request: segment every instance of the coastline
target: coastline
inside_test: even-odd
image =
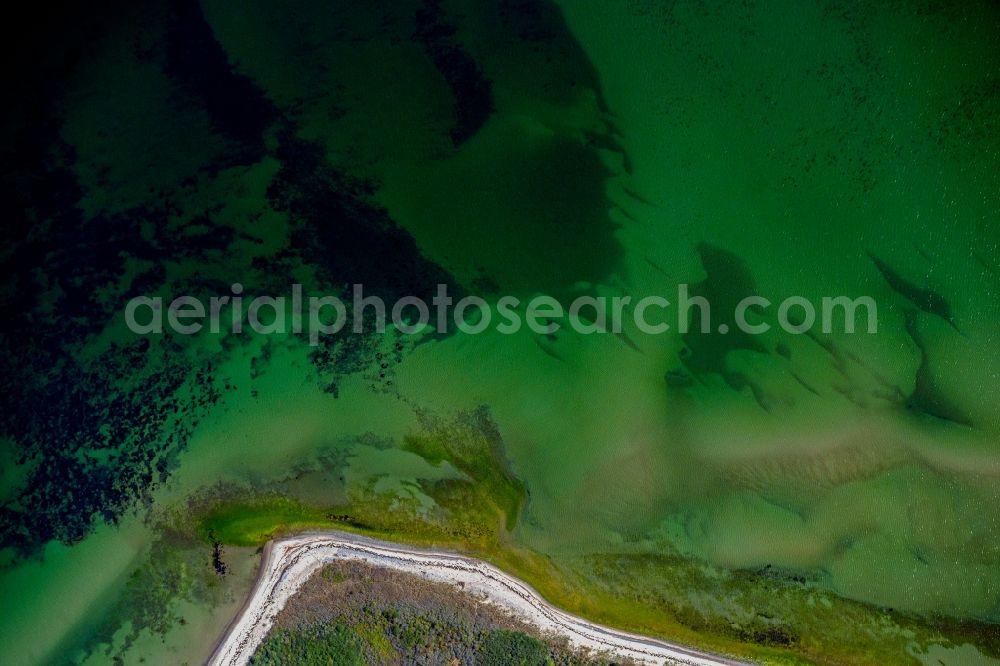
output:
[[[430,580],[454,584],[492,604],[502,607],[542,631],[564,637],[575,646],[629,658],[641,663],[695,666],[735,666],[747,663],[699,651],[665,641],[618,630],[591,622],[558,609],[547,602],[529,585],[485,562],[444,550],[422,549],[332,530],[310,532],[267,542],[262,551],[260,569],[247,600],[225,630],[207,663],[211,666],[244,666],[264,639],[284,605],[316,571],[329,562],[346,559],[362,560],[375,566],[387,567]]]

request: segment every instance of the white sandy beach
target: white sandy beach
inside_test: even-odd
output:
[[[565,637],[574,646],[607,653],[647,664],[680,664],[692,666],[731,665],[742,663],[661,641],[601,626],[561,611],[546,602],[527,584],[482,561],[438,550],[422,550],[340,532],[330,531],[309,533],[269,542],[263,552],[260,573],[248,600],[219,643],[208,663],[212,666],[240,666],[248,663],[272,626],[277,615],[292,595],[322,566],[335,560],[354,559],[418,576],[428,580],[462,586],[465,591],[506,609],[544,633]]]

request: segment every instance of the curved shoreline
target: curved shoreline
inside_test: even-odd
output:
[[[337,531],[306,533],[266,543],[258,576],[248,599],[226,630],[208,662],[209,666],[241,666],[247,663],[266,636],[287,600],[322,566],[336,560],[353,559],[419,576],[429,580],[457,585],[488,603],[503,607],[541,631],[565,637],[573,646],[611,653],[647,664],[681,664],[691,666],[734,666],[745,663],[589,622],[552,606],[527,584],[482,561],[445,551],[415,548]]]

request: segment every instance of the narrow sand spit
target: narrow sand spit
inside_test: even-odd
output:
[[[730,666],[742,663],[669,643],[601,626],[569,614],[550,605],[525,583],[482,561],[438,550],[421,550],[341,532],[330,531],[307,533],[271,542],[265,546],[258,578],[247,602],[227,630],[209,661],[210,666],[241,666],[248,663],[289,598],[323,565],[336,560],[353,559],[362,560],[373,566],[387,567],[433,581],[463,586],[465,591],[506,609],[543,632],[565,637],[572,645],[631,659],[645,664],[724,665]]]

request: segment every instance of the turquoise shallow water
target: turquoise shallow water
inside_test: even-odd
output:
[[[61,43],[81,46],[74,65],[43,87],[38,119],[12,113],[8,204],[21,226],[5,232],[5,307],[27,314],[3,331],[7,392],[0,462],[4,600],[0,638],[20,664],[63,658],[102,664],[118,649],[160,664],[201,657],[225,621],[253,567],[253,553],[231,548],[233,575],[204,588],[167,575],[152,582],[134,574],[152,558],[162,571],[208,569],[211,555],[162,529],[162,517],[221,484],[274,492],[312,504],[342,507],[374,494],[393,511],[431,521],[439,507],[427,487],[468,477],[453,463],[402,450],[433,416],[445,422],[485,405],[510,469],[528,495],[508,540],[584,577],[595,575],[590,556],[676,557],[708,576],[667,601],[739,623],[757,611],[718,581],[734,575],[797,586],[788,598],[849,600],[870,612],[995,624],[1000,618],[1000,528],[998,524],[1000,324],[1000,109],[995,10],[978,4],[700,3],[377,3],[369,7],[247,5],[205,1],[130,7],[107,21],[81,22]],[[249,293],[286,294],[293,280],[315,293],[336,293],[356,281],[387,298],[430,294],[437,281],[482,296],[674,295],[682,282],[724,314],[742,297],[870,296],[878,306],[878,333],[784,333],[772,308],[759,316],[774,327],[766,335],[644,333],[629,324],[621,335],[540,334],[333,337],[317,350],[293,335],[139,339],[125,329],[121,308],[134,294],[220,294],[238,280]],[[817,629],[797,601],[764,609],[807,643]],[[684,588],[665,566],[629,583],[652,590]],[[976,659],[961,639],[940,660],[957,664]],[[845,606],[832,606],[836,622],[855,623]],[[156,601],[122,591],[156,589]]]

